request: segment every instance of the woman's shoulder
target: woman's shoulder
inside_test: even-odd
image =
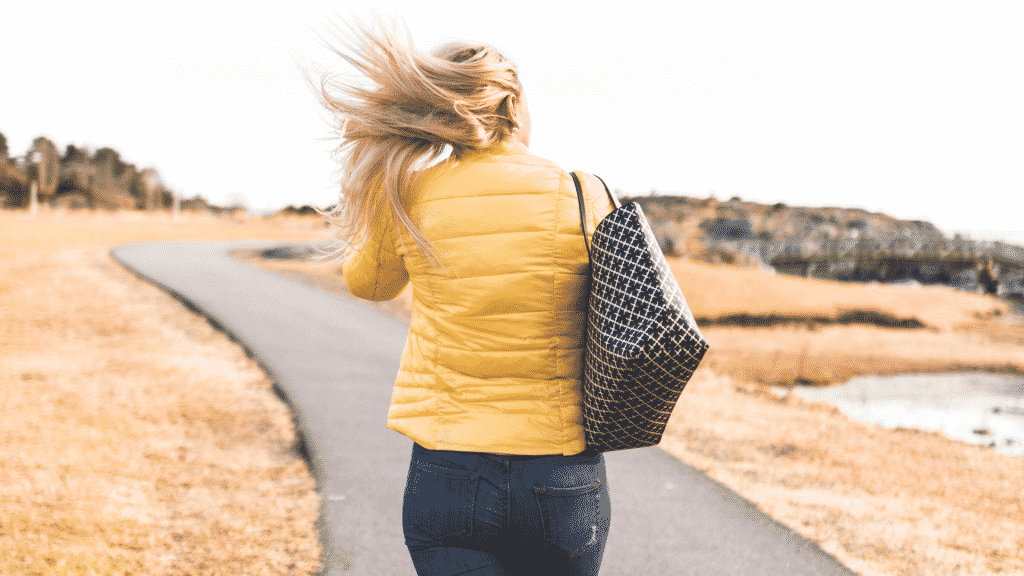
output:
[[[460,158],[451,157],[421,173],[417,179],[416,188],[442,188],[452,192],[465,186],[475,190],[495,185],[503,188],[513,184],[525,189],[548,189],[564,187],[563,179],[571,184],[569,173],[554,162],[533,154],[520,143],[499,143],[489,148],[465,154]]]
[[[491,147],[468,154],[461,162],[468,164],[501,164],[534,166],[540,168],[547,168],[553,171],[564,171],[554,162],[531,153],[527,147],[518,141],[504,141],[495,144]]]

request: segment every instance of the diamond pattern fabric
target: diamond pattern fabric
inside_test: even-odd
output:
[[[591,240],[591,279],[583,389],[586,446],[602,452],[651,446],[659,443],[674,405],[708,349],[640,206],[630,202],[614,211],[600,222]]]

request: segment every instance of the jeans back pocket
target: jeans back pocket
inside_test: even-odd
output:
[[[408,547],[444,546],[471,537],[472,531],[479,474],[468,470],[451,469],[420,461],[414,462],[411,467],[403,504],[403,529]]]
[[[533,489],[539,506],[544,540],[546,546],[554,547],[571,557],[580,555],[596,544],[600,543],[606,536],[607,523],[601,521],[600,482],[595,482],[575,487],[560,487],[538,486]]]

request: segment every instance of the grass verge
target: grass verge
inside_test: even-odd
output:
[[[184,215],[175,223],[167,215],[44,212],[34,220],[19,212],[0,212],[0,402],[5,408],[0,433],[0,574],[315,574],[320,567],[320,545],[315,527],[319,498],[305,463],[295,451],[296,439],[290,413],[273,393],[269,380],[237,346],[170,297],[119,267],[107,256],[112,245],[147,240],[259,238],[318,240],[316,229],[251,221],[232,221]]]

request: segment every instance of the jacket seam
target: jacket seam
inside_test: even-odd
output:
[[[487,351],[470,348],[458,347],[454,345],[440,345],[439,343],[438,347],[449,351],[486,353]],[[517,347],[514,351],[533,352],[544,350],[549,350],[548,346],[533,348],[527,347]],[[495,350],[494,354],[508,354],[510,350]],[[582,350],[582,347],[567,348],[563,350]]]
[[[589,242],[590,237],[589,232],[592,216],[592,203],[588,191],[587,180],[587,176],[581,172],[579,172],[582,196],[584,201],[583,206],[583,212],[581,216],[581,221],[587,224],[582,230],[582,233],[587,235],[586,241]]]
[[[558,235],[562,205],[563,188],[567,178],[572,178],[560,170],[556,195],[555,220],[552,241],[553,251],[552,270],[557,270],[558,252]],[[555,387],[558,422],[560,433],[559,444],[564,445],[566,433],[564,423],[563,386],[556,378],[554,381]],[[553,337],[552,351],[555,358],[554,364],[556,377],[561,374],[560,355],[561,357],[559,337],[556,333]],[[551,306],[550,310],[554,311],[557,306],[556,298],[557,274],[552,273]],[[556,314],[552,311],[552,324],[554,322]]]
[[[431,296],[431,306],[432,326],[435,333],[431,335],[430,341],[434,351],[434,357],[433,366],[436,367],[440,365],[440,344],[436,328],[438,324],[438,320],[437,316],[440,312],[435,287],[435,279],[434,275],[424,268],[423,273],[427,275],[428,284]],[[439,445],[439,440],[441,424],[441,414],[440,407],[442,388],[440,385],[440,377],[435,368],[432,375],[434,399],[434,420],[433,441],[435,449],[442,449]]]
[[[378,289],[380,284],[382,272],[383,264],[381,256],[383,255],[385,241],[389,235],[389,227],[386,227],[378,244],[376,259],[377,266],[374,275],[374,286],[372,296],[375,300],[378,296]],[[393,245],[391,249],[395,249]]]

